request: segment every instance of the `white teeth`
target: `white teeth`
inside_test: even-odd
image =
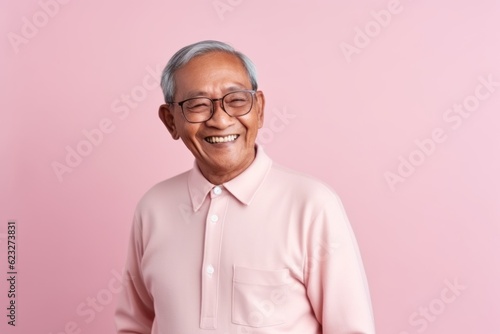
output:
[[[221,137],[214,137],[216,136],[210,137],[206,137],[205,140],[210,143],[220,143],[233,141],[239,136],[237,135],[227,135],[229,136]]]

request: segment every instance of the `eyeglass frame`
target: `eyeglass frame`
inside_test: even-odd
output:
[[[231,117],[239,117],[247,115],[253,108],[255,95],[258,92],[255,90],[238,90],[232,91],[224,95],[220,98],[213,99],[208,97],[202,96],[194,97],[186,99],[182,101],[176,102],[167,102],[168,104],[175,105],[179,105],[181,108],[181,112],[185,120],[189,123],[197,124],[198,123],[202,123],[206,122],[212,118],[215,113],[215,102],[221,101],[220,105],[222,110]],[[200,98],[204,98],[210,100],[212,105],[210,117],[203,121],[194,122],[188,120],[184,112],[183,108],[183,104],[188,101]],[[252,98],[251,105],[248,111],[241,115],[235,116],[231,115],[225,110],[223,101],[225,97],[229,95],[235,93],[239,92],[247,92],[251,94]]]

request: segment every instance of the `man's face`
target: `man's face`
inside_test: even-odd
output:
[[[159,115],[174,139],[181,139],[194,156],[201,171],[212,183],[220,183],[230,180],[245,170],[251,163],[255,156],[255,141],[258,130],[263,124],[264,95],[259,90],[255,95],[252,109],[248,114],[238,117],[231,117],[220,108],[220,101],[215,102],[214,114],[208,121],[201,123],[190,123],[186,121],[182,114],[180,105],[161,105]],[[244,66],[236,56],[220,52],[213,52],[195,58],[175,72],[175,83],[176,89],[174,101],[181,101],[195,97],[208,97],[214,99],[219,98],[232,91],[251,89],[251,84]],[[233,135],[237,137],[232,141],[215,143],[206,140],[211,137],[224,137]]]

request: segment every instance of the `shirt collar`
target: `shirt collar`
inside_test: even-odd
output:
[[[256,145],[256,157],[249,167],[240,174],[222,185],[228,191],[237,199],[245,205],[249,206],[257,191],[263,182],[272,165],[272,161],[266,154],[261,145]],[[211,184],[203,175],[195,162],[193,167],[189,174],[188,181],[189,192],[193,208],[193,211],[198,211],[205,199],[207,195],[215,185]]]

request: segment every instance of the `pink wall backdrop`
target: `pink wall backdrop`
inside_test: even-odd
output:
[[[458,0],[296,1],[232,0],[136,1],[2,0],[0,6],[1,63],[0,90],[0,333],[71,334],[75,333],[102,334],[114,332],[113,311],[122,284],[121,277],[133,210],[140,196],[152,185],[191,167],[193,158],[180,142],[173,142],[156,115],[162,98],[158,84],[159,72],[173,53],[182,46],[203,39],[220,39],[247,53],[258,65],[260,86],[267,96],[266,124],[258,140],[275,161],[325,180],[341,195],[358,238],[371,289],[378,334],[500,333],[500,176],[500,42],[500,2],[492,0]],[[8,326],[7,222],[17,221],[16,327]]]

